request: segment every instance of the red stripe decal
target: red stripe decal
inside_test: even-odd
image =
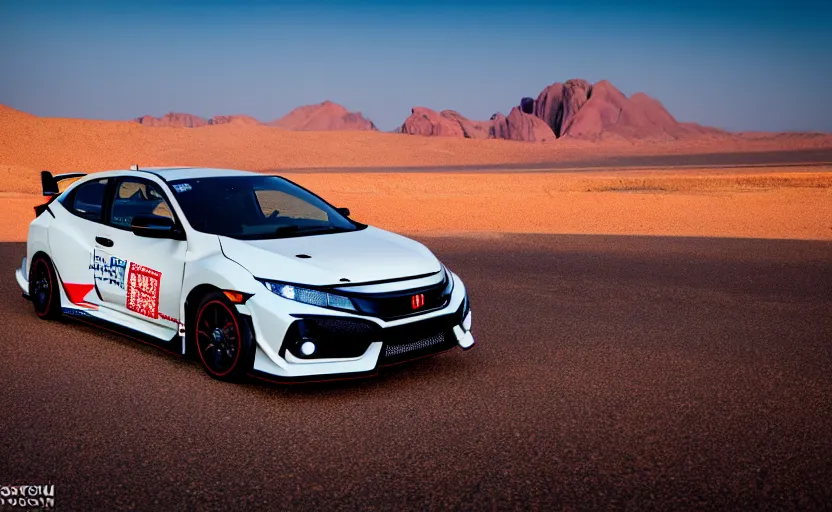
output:
[[[177,324],[179,324],[179,323],[178,319],[172,317],[165,314],[161,312],[158,312],[158,317],[168,321],[173,322]]]
[[[92,284],[62,283],[67,296],[72,303],[80,306],[97,309],[96,305],[89,303],[84,300],[87,294],[89,294],[95,286]]]

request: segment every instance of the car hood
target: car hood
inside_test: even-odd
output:
[[[441,265],[437,258],[422,244],[396,234],[369,226],[359,231],[267,240],[241,240],[220,236],[220,242],[225,256],[241,265],[258,278],[308,285],[321,286],[388,280],[433,273],[441,270]],[[297,257],[303,254],[310,257]]]

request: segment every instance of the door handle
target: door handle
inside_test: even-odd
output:
[[[111,247],[115,244],[114,243],[111,239],[97,236],[95,239],[96,242],[101,245],[105,247]]]

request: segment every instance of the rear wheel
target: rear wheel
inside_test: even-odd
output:
[[[35,311],[39,318],[44,319],[58,319],[61,315],[60,295],[56,273],[51,261],[45,254],[39,254],[33,260],[31,264],[29,276],[29,295],[34,307]]]
[[[196,350],[206,372],[212,377],[220,380],[231,381],[241,380],[252,367],[254,355],[254,338],[249,324],[246,318],[238,313],[234,305],[220,292],[214,292],[205,296],[198,305],[193,327]]]

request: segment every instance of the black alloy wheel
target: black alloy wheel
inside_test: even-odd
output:
[[[30,267],[29,284],[29,295],[34,307],[37,316],[42,319],[58,319],[61,315],[61,311],[60,296],[56,274],[54,267],[48,257],[42,254],[38,254],[33,260]]]
[[[222,293],[216,292],[208,295],[202,300],[197,310],[194,324],[196,349],[204,368],[209,375],[220,380],[237,380],[245,376],[253,364],[254,342],[248,320],[237,312],[235,307]]]

